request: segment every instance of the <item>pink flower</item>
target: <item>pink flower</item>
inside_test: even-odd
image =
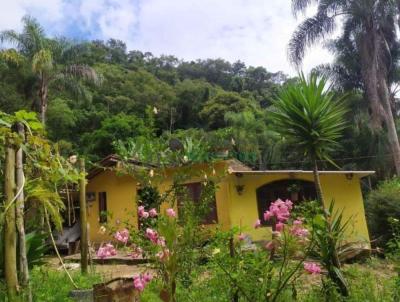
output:
[[[308,273],[313,274],[320,274],[321,272],[321,267],[316,263],[308,262],[304,262],[304,268]]]
[[[264,216],[264,220],[266,221],[270,220],[273,216],[273,214],[269,211],[265,211]]]
[[[265,246],[266,249],[271,251],[272,250],[273,250],[275,246],[273,241],[269,241]]]
[[[239,234],[238,238],[241,242],[242,241],[246,239],[246,235],[242,233],[240,234]]]
[[[309,234],[309,233],[308,229],[299,227],[296,227],[291,230],[292,234],[298,237],[299,237],[303,238],[308,236]]]
[[[293,205],[292,200],[291,202],[288,198],[285,202],[285,204],[290,211],[293,207]]]
[[[144,282],[145,281],[147,283],[151,281],[153,278],[153,277],[150,273],[146,272],[148,273],[143,274],[142,278]]]
[[[254,224],[254,228],[257,229],[260,227],[261,227],[261,223],[260,219],[257,219],[255,223]]]
[[[284,226],[285,225],[281,222],[278,222],[275,226],[277,232],[281,232],[283,230]]]
[[[144,291],[145,285],[141,278],[139,276],[138,278],[134,278],[134,285],[135,289],[136,289],[140,292]]]
[[[149,212],[143,211],[145,212],[143,212],[141,217],[145,219],[147,219],[149,216]]]
[[[168,258],[170,254],[169,249],[165,249],[161,251],[159,251],[156,255],[156,257],[159,258],[160,261],[165,261],[167,258],[168,260]]]
[[[176,217],[176,213],[175,213],[174,209],[170,208],[166,210],[166,214],[170,217]]]
[[[303,224],[301,223],[303,223],[301,219],[297,219],[293,221],[293,225],[298,226]]]
[[[134,281],[133,280],[134,286],[134,288],[141,292],[145,289],[146,285],[152,280],[152,276],[148,273],[141,275],[136,275],[133,277]]]
[[[115,237],[115,239],[125,244],[128,242],[129,238],[129,231],[126,229],[121,230],[123,231],[117,231],[114,237]]]
[[[113,245],[109,243],[105,245],[105,247],[111,256],[115,256],[117,253],[117,252]]]
[[[112,244],[107,244],[105,245],[100,247],[97,252],[96,254],[98,258],[103,259],[113,256],[117,254],[117,252]]]
[[[145,210],[144,206],[139,206],[138,209],[138,216],[141,217],[142,217],[144,212],[145,212]]]
[[[273,217],[277,217],[275,218],[280,222],[285,222],[289,219],[290,215],[290,211],[292,208],[292,203],[289,199],[284,202],[280,199],[278,199],[270,205],[269,209],[264,214],[264,218],[265,220],[269,220]]]
[[[155,231],[149,228],[147,228],[146,231],[146,237],[151,241],[156,244],[157,244],[158,237],[158,233]]]
[[[165,238],[163,237],[161,237],[157,239],[157,245],[160,245],[158,246],[164,247],[165,245]]]
[[[151,208],[153,209],[150,209],[149,213],[150,217],[154,218],[155,217],[158,215],[157,210],[155,208]]]
[[[139,259],[143,258],[143,250],[139,247],[135,248],[134,249],[132,253],[131,256],[133,259]]]

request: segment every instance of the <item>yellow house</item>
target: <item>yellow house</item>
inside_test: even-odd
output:
[[[174,174],[183,169],[193,172],[191,177],[182,183],[194,192],[198,192],[201,183],[205,177],[215,177],[219,180],[216,185],[215,202],[210,215],[212,222],[227,230],[234,226],[240,227],[242,232],[247,234],[254,240],[268,240],[271,236],[271,227],[267,225],[255,230],[253,226],[257,219],[263,220],[263,214],[271,202],[279,198],[292,200],[295,206],[303,200],[309,200],[316,197],[312,171],[292,170],[279,170],[253,171],[243,164],[236,160],[226,160],[208,164],[196,164],[175,168],[169,168],[162,171],[160,180],[156,185],[161,193],[171,186]],[[101,242],[109,238],[99,232],[101,225],[106,222],[117,228],[125,221],[137,227],[138,223],[137,210],[137,195],[141,185],[133,176],[121,175],[117,171],[119,161],[116,156],[109,156],[102,161],[100,165],[109,169],[97,168],[90,171],[87,184],[89,237],[92,242]],[[349,241],[370,241],[366,221],[360,183],[361,178],[371,175],[374,171],[321,171],[320,176],[323,193],[327,202],[334,200],[336,209],[343,210],[344,218],[351,218],[351,226],[348,231]],[[112,214],[108,218],[101,214],[104,210]],[[140,163],[132,161],[132,165],[140,165]],[[163,209],[168,205],[162,205]]]

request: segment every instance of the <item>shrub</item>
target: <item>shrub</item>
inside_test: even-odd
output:
[[[392,238],[392,234],[389,222],[388,220],[390,217],[400,219],[400,178],[393,178],[393,179],[385,181],[379,184],[376,190],[373,190],[368,196],[366,200],[366,210],[367,220],[371,238],[374,245],[382,247],[386,246],[387,242]]]

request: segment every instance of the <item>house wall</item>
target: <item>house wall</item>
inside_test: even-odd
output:
[[[243,232],[250,235],[253,240],[267,240],[271,238],[271,227],[263,227],[256,230],[253,226],[258,217],[257,200],[256,192],[257,188],[274,181],[286,179],[297,179],[313,181],[312,174],[306,175],[303,174],[291,175],[283,173],[281,174],[259,175],[243,175],[240,179],[234,175],[229,175],[230,207],[230,220],[233,225],[241,226]],[[349,181],[344,174],[324,174],[320,175],[322,188],[327,208],[332,200],[335,200],[335,208],[343,211],[344,221],[351,218],[351,222],[347,232],[348,240],[362,240],[369,241],[369,236],[367,227],[359,178],[355,176]],[[235,187],[237,184],[244,185],[244,192],[240,195],[238,194]]]
[[[110,237],[99,233],[100,226],[99,219],[99,192],[107,192],[107,211],[111,214],[108,218],[107,224],[111,227],[116,228],[119,226],[118,222],[121,223],[128,220],[132,224],[136,226],[138,220],[137,216],[136,197],[136,182],[131,176],[118,176],[112,171],[107,170],[97,175],[89,181],[86,190],[88,192],[95,192],[96,199],[88,204],[89,241],[97,243],[110,239]]]
[[[123,222],[128,221],[131,225],[138,226],[137,207],[137,182],[132,176],[118,176],[114,171],[106,170],[89,180],[86,190],[88,192],[95,192],[96,199],[89,203],[88,212],[89,238],[91,242],[98,243],[112,239],[108,234],[100,234],[99,211],[99,192],[107,192],[107,210],[111,215],[107,222],[108,228],[123,228]],[[222,229],[227,231],[230,227],[229,202],[229,184],[224,176],[226,172],[226,167],[225,163],[218,163],[213,166],[207,165],[198,165],[194,167],[187,167],[187,171],[180,171],[188,176],[183,183],[189,183],[203,181],[206,174],[209,179],[216,177],[220,180],[217,185],[216,192],[216,201],[218,220],[218,224],[206,226],[211,228],[218,226]],[[153,184],[158,186],[160,193],[164,193],[171,188],[173,181],[173,176],[177,173],[173,168],[165,171],[163,175],[155,177]],[[161,205],[161,214],[170,206],[169,201]],[[176,203],[174,209],[177,211]]]
[[[294,176],[286,173],[265,175],[244,175],[239,179],[234,175],[226,175],[226,165],[215,165],[213,170],[211,166],[200,166],[188,168],[193,172],[187,183],[191,182],[204,181],[204,175],[208,175],[209,178],[218,177],[219,181],[217,185],[216,197],[218,224],[224,231],[233,226],[240,226],[243,232],[250,235],[253,240],[271,239],[271,228],[265,227],[255,230],[253,226],[258,217],[256,189],[266,184],[278,180],[293,178],[312,181],[312,175],[299,174]],[[123,222],[127,221],[137,227],[138,220],[137,215],[136,194],[137,187],[135,179],[129,176],[117,176],[113,171],[106,171],[99,174],[89,181],[87,192],[96,192],[96,200],[90,203],[88,211],[89,232],[90,240],[98,243],[111,238],[99,233],[99,207],[98,192],[107,192],[107,207],[112,216],[108,221],[111,226],[118,228],[117,221]],[[321,175],[322,188],[328,207],[331,200],[335,200],[336,209],[344,209],[344,219],[351,218],[351,223],[348,233],[348,238],[352,240],[369,240],[359,179],[355,175],[352,180],[347,180],[344,174],[333,174],[329,175]],[[171,169],[165,172],[159,185],[160,192],[164,192],[169,189],[172,183],[172,177],[176,171]],[[235,187],[237,184],[244,185],[244,190],[242,194],[238,194]],[[161,208],[162,213],[169,205],[164,203]]]

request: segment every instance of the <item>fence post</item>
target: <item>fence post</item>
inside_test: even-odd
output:
[[[19,288],[17,273],[17,261],[16,257],[17,251],[17,239],[15,217],[15,175],[15,151],[12,140],[9,134],[6,138],[5,170],[5,182],[4,186],[5,196],[5,211],[4,240],[4,271],[7,290],[7,295],[10,302],[18,301],[18,286]]]
[[[80,212],[81,234],[80,243],[81,261],[81,270],[82,274],[86,274],[88,269],[88,244],[87,223],[87,219],[86,196],[86,181],[85,162],[83,158],[80,158],[79,162],[80,164],[80,172],[81,176],[80,181]]]
[[[18,197],[17,195],[16,200],[16,225],[18,233],[18,244],[19,252],[18,250],[21,285],[27,293],[27,299],[29,302],[32,301],[32,295],[30,286],[29,281],[29,273],[27,256],[26,241],[26,237],[24,223],[24,186],[25,180],[23,168],[23,150],[21,145],[25,142],[25,128],[23,123],[19,122],[14,125],[21,141],[16,152],[16,159],[15,163],[16,167],[16,184]]]

